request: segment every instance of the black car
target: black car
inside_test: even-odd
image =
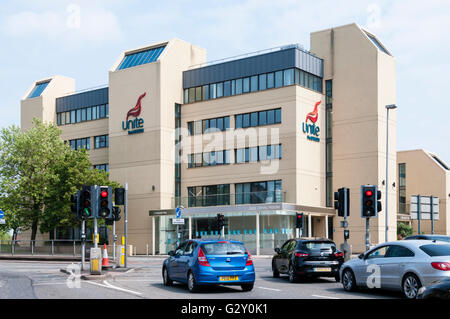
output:
[[[450,278],[448,278],[428,287],[422,287],[419,291],[417,299],[439,299],[450,300]]]
[[[404,240],[432,240],[443,241],[449,243],[450,243],[450,236],[442,235],[427,235],[423,234],[421,235],[415,235],[404,238]]]
[[[339,270],[344,261],[344,254],[336,248],[336,244],[331,240],[323,238],[300,238],[298,239],[291,239],[285,242],[281,248],[275,248],[276,253],[272,260],[272,265],[273,277],[277,278],[282,274],[289,274],[289,282],[295,282],[299,279],[305,277],[334,277],[339,283]]]

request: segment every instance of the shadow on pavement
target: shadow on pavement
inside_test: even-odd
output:
[[[240,286],[225,286],[217,285],[219,286],[211,285],[206,285],[199,288],[199,291],[194,295],[198,295],[212,293],[241,293],[243,292]],[[172,292],[189,293],[188,289],[186,284],[175,283],[171,286],[166,286],[162,283],[153,283],[149,285],[154,288],[159,288],[168,291]]]

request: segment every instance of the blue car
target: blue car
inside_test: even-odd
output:
[[[171,286],[174,281],[186,283],[190,292],[195,292],[199,290],[199,286],[210,285],[240,285],[243,291],[252,291],[255,279],[255,271],[252,258],[250,254],[243,243],[238,241],[222,240],[189,240],[184,242],[174,251],[169,251],[169,257],[163,262],[162,272],[164,285]]]

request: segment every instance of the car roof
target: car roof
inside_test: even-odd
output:
[[[223,242],[234,243],[238,243],[243,244],[243,242],[234,240],[220,239],[215,240],[213,239],[192,239],[188,241],[193,241],[197,242],[201,244],[208,243],[216,243]]]
[[[299,241],[324,241],[334,243],[334,241],[330,239],[321,237],[301,237],[294,240]]]
[[[449,245],[449,243],[445,242],[438,241],[425,239],[412,239],[410,240],[403,240],[388,242],[377,245],[376,247],[379,247],[387,245],[401,245],[413,247],[418,247],[429,244],[445,245]]]
[[[450,236],[446,235],[430,234],[422,234],[418,235],[412,235],[405,238],[403,239],[415,238],[420,237],[424,237],[441,238],[450,238]]]

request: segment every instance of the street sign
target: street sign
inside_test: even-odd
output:
[[[6,224],[6,220],[4,219],[0,219],[0,224]]]
[[[349,224],[348,221],[341,221],[340,224],[341,228],[348,228]]]
[[[431,196],[420,196],[420,220],[431,220]],[[411,219],[418,220],[418,195],[411,195],[410,210]],[[433,220],[439,220],[439,197],[433,197],[433,205],[432,209],[433,213]]]
[[[185,219],[181,218],[173,218],[172,220],[172,224],[175,225],[184,225],[185,223]]]
[[[179,219],[181,218],[182,210],[182,208],[181,207],[177,207],[176,210],[176,218]]]
[[[4,217],[4,213],[1,209],[0,211],[0,219],[3,219]]]

